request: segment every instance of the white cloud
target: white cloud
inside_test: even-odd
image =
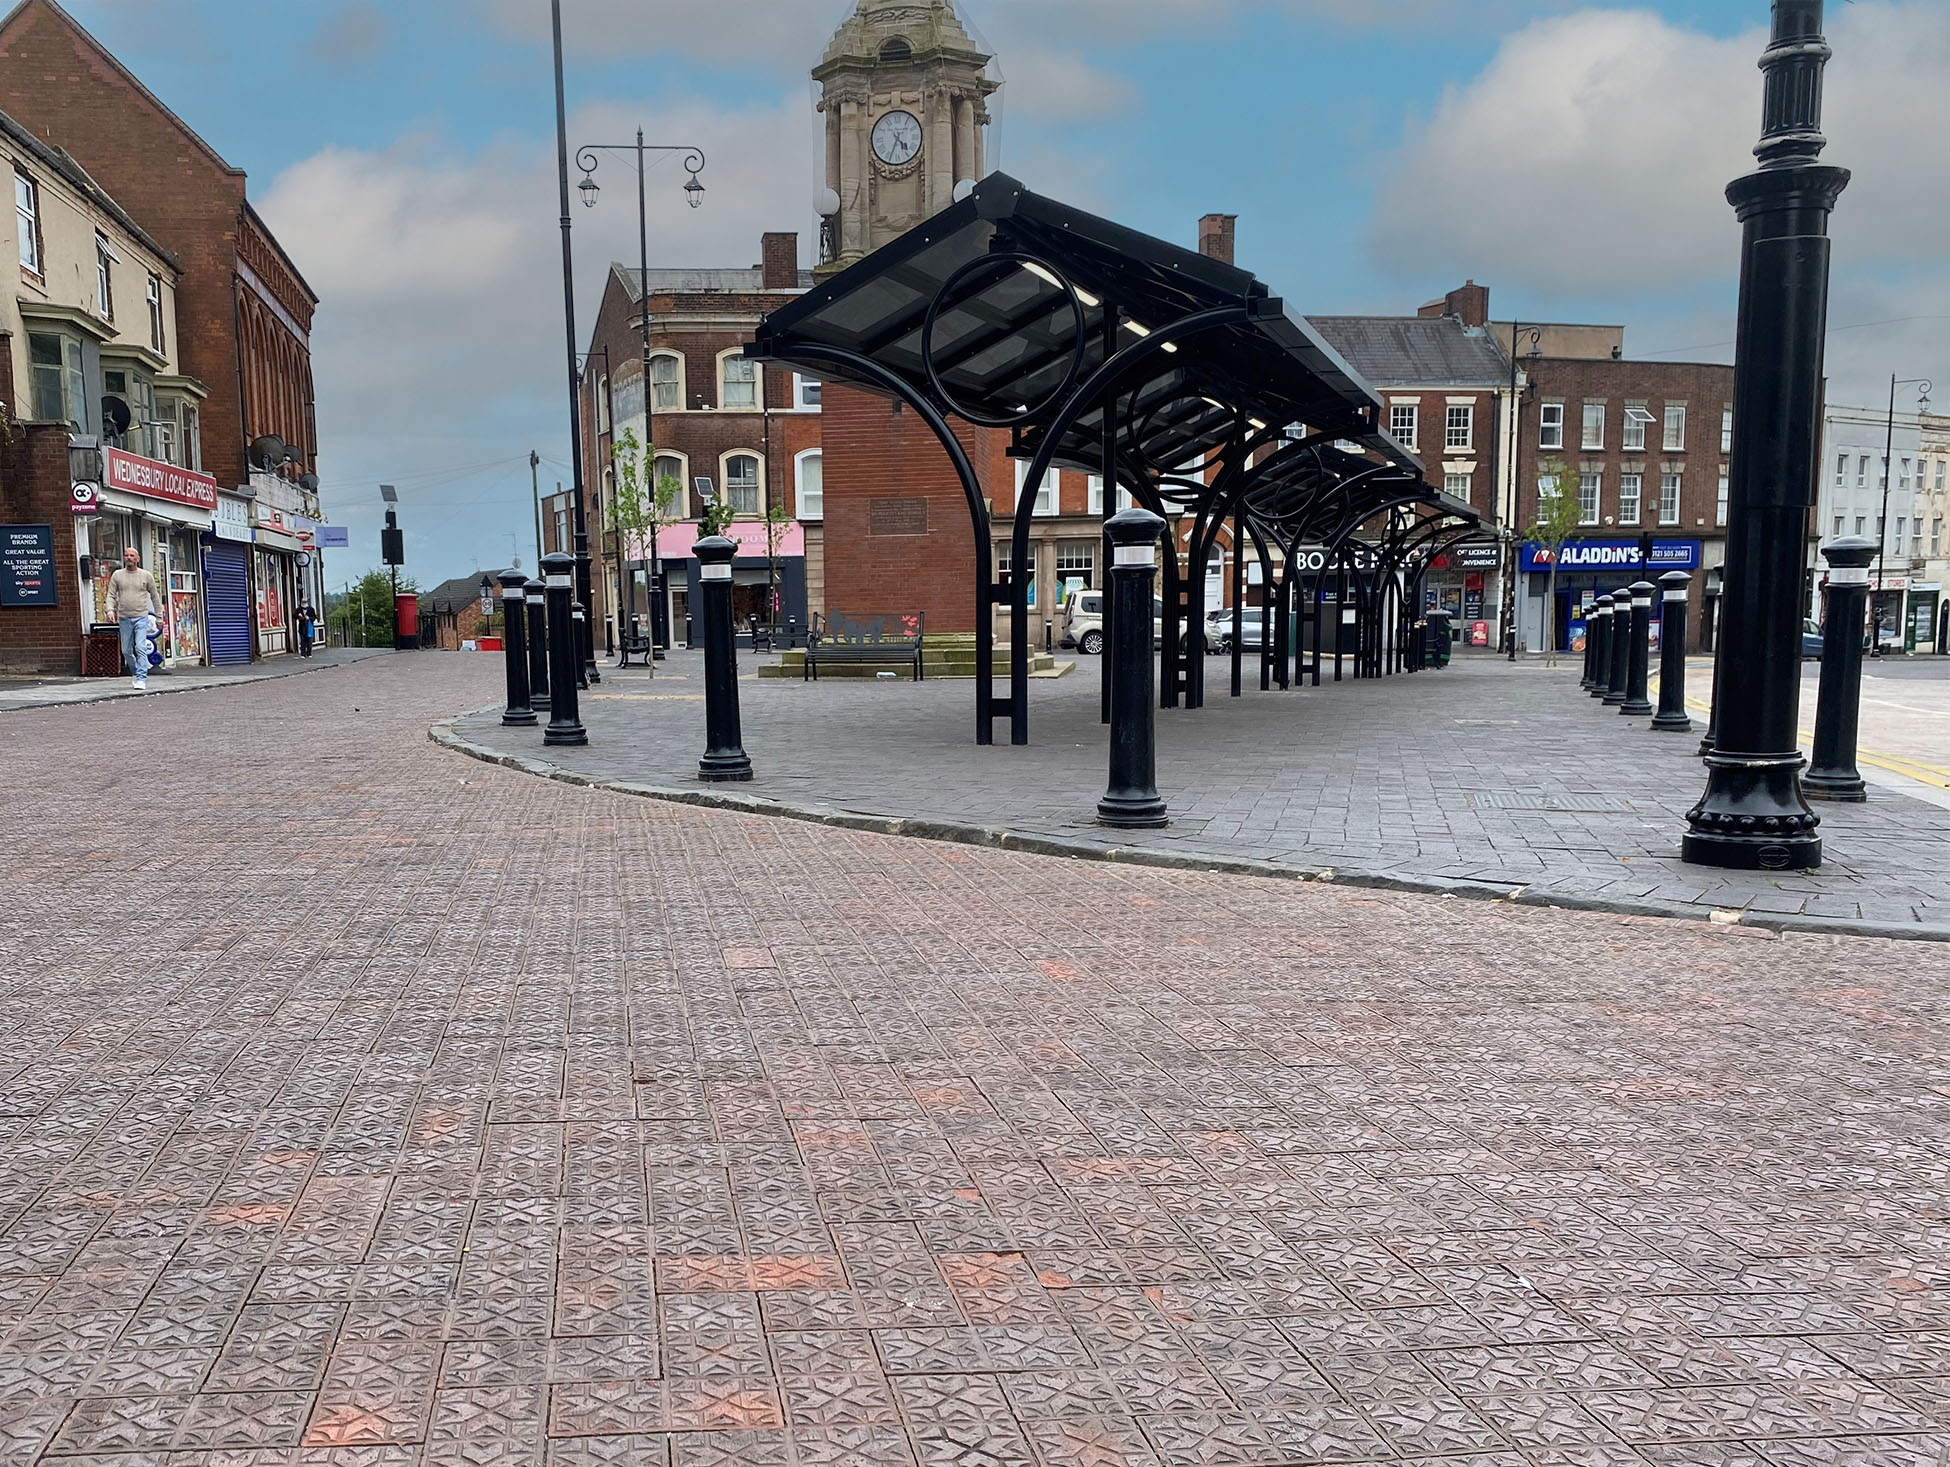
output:
[[[553,140],[504,141],[462,158],[421,137],[375,151],[330,148],[280,173],[259,206],[324,301],[313,343],[326,506],[338,521],[352,526],[356,561],[377,544],[377,482],[399,482],[411,564],[423,581],[506,560],[510,528],[530,541],[526,455],[531,446],[558,463],[569,458],[558,198]],[[706,205],[694,212],[682,203],[682,170],[674,162],[651,173],[651,264],[655,266],[756,263],[763,231],[799,229],[805,254],[813,248],[813,145],[803,95],[725,113],[691,102],[645,112],[608,104],[571,115],[571,140],[627,141],[640,121],[655,137],[710,139]],[[598,170],[605,189],[594,210],[572,203],[578,289],[577,335],[585,342],[611,260],[636,261],[638,251],[633,166],[613,157]],[[435,487],[436,475],[490,460],[501,468]]]
[[[1403,277],[1464,268],[1567,297],[1686,287],[1729,277],[1737,265],[1738,227],[1723,195],[1727,182],[1751,169],[1761,107],[1756,63],[1764,32],[1717,40],[1643,11],[1590,10],[1532,24],[1509,38],[1477,79],[1446,91],[1431,119],[1415,129],[1385,172],[1376,199],[1370,245],[1377,262]],[[1852,168],[1856,177],[1834,220],[1838,259],[1866,268],[1939,256],[1950,198],[1923,183],[1914,165],[1919,142],[1950,130],[1950,92],[1939,81],[1950,69],[1950,6],[1911,3],[1858,5],[1833,17],[1826,115],[1830,161]]]

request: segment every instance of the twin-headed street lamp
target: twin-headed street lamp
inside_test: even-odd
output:
[[[591,144],[578,149],[575,162],[584,175],[578,187],[585,207],[594,207],[601,191],[595,179],[601,153],[635,153],[639,223],[642,393],[644,403],[646,463],[641,467],[652,499],[655,495],[654,410],[651,370],[650,293],[648,286],[647,214],[647,153],[681,153],[688,177],[684,187],[687,202],[693,210],[702,206],[705,189],[699,177],[707,161],[701,148],[685,145],[646,145],[641,128],[632,144]],[[645,663],[654,677],[661,577],[657,541],[657,521],[653,518],[650,527],[648,589],[651,600],[651,656]],[[585,568],[582,594],[587,605],[588,586]],[[624,557],[619,535],[618,556]]]

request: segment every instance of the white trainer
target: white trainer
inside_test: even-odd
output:
[[[147,689],[147,684],[145,679],[136,679],[133,683],[133,689],[138,692],[146,693]]]

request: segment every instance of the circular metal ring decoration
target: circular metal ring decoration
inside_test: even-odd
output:
[[[923,324],[920,348],[921,363],[929,385],[939,401],[956,415],[973,424],[992,429],[1015,428],[1033,423],[1043,412],[1068,398],[1082,376],[1087,341],[1085,309],[1074,285],[1055,268],[1023,251],[1005,250],[984,255],[955,271],[943,284],[931,302]],[[1011,264],[1061,288],[1067,299],[1075,327],[1075,345],[1062,382],[1039,401],[1005,415],[988,415],[971,411],[955,398],[938,373],[934,360],[934,329],[945,306],[966,277]]]
[[[1229,413],[1233,411],[1202,395],[1193,393],[1165,399],[1155,404],[1143,415],[1130,434],[1129,450],[1138,461],[1160,479],[1168,476],[1189,477],[1203,474],[1222,461],[1228,442],[1223,438],[1195,461],[1185,461],[1174,464],[1161,464],[1147,447],[1159,417],[1170,409],[1194,402],[1207,408]]]

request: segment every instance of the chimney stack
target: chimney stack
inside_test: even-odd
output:
[[[1235,264],[1235,227],[1237,216],[1226,214],[1209,214],[1200,219],[1198,249],[1201,254],[1230,266]]]
[[[1477,285],[1472,279],[1466,281],[1464,286],[1448,292],[1440,302],[1432,302],[1421,307],[1417,315],[1423,318],[1455,317],[1464,327],[1485,327],[1489,318],[1489,288]]]
[[[765,290],[796,290],[799,286],[798,234],[789,232],[764,233],[762,240],[761,285]]]

